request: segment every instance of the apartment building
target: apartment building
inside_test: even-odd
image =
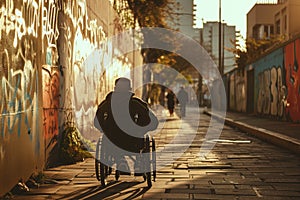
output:
[[[236,34],[236,27],[222,22],[221,27],[221,47],[222,65],[224,70],[224,74],[230,71],[234,68],[236,64],[235,59],[235,55],[231,52],[227,50],[230,49],[235,48]],[[218,66],[219,64],[219,34],[220,36],[219,29],[219,22],[215,21],[211,21],[213,22],[207,22],[203,23],[202,36],[202,44],[203,46],[211,56],[214,61]]]
[[[175,0],[175,1],[177,5],[175,8],[174,13],[175,19],[173,22],[172,28],[173,28],[190,37],[199,42],[200,36],[199,28],[195,28],[195,17],[196,5],[194,4],[194,0],[187,0],[181,1],[183,0]]]
[[[281,35],[287,40],[291,38],[300,33],[300,25],[299,21],[300,17],[300,0],[280,0],[276,1],[268,0],[263,1],[258,1],[247,14],[247,38],[261,39],[270,37],[272,35]]]

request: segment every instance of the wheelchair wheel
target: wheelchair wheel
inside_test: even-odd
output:
[[[100,181],[101,174],[100,173],[100,149],[101,139],[99,139],[96,146],[95,162],[95,172],[97,180]]]
[[[145,153],[146,158],[145,156],[145,162],[146,176],[147,184],[149,188],[152,186],[151,173],[151,168],[150,153],[150,141],[149,136],[146,136],[145,151],[146,155]]]
[[[153,170],[153,181],[156,181],[156,150],[155,141],[152,137],[152,157],[151,161]]]
[[[120,176],[120,172],[121,171],[117,170],[115,172],[115,180],[118,181]]]
[[[106,185],[106,179],[107,175],[106,170],[107,172],[107,166],[106,166],[102,163],[100,161],[100,182],[103,187],[107,186]]]
[[[104,186],[106,185],[106,180],[107,176],[111,174],[112,172],[112,168],[108,166],[101,162],[101,160],[105,160],[108,159],[107,156],[102,150],[103,147],[101,147],[102,143],[102,139],[100,137],[97,143],[96,149],[95,162],[95,171],[97,180],[100,181],[101,185]]]

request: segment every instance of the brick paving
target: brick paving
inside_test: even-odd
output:
[[[163,127],[159,133],[155,135],[158,150],[164,150],[169,142],[173,141],[172,147],[179,148],[188,143],[189,148],[173,162],[171,157],[178,155],[170,150],[158,155],[157,162],[166,163],[164,167],[158,169],[157,178],[152,187],[148,188],[142,177],[126,176],[121,176],[119,181],[114,181],[113,175],[108,178],[108,184],[106,188],[101,187],[95,176],[94,159],[88,159],[83,162],[74,165],[62,166],[44,171],[49,181],[38,188],[24,194],[14,196],[14,199],[128,199],[232,199],[248,200],[257,199],[300,199],[300,157],[296,154],[277,146],[265,142],[248,134],[225,125],[219,138],[215,138],[216,146],[204,157],[199,157],[200,148],[205,140],[206,131],[209,126],[210,116],[202,114],[197,133],[191,144],[189,135],[194,136],[193,132],[196,125],[192,111],[190,115],[182,120],[176,117],[169,118],[165,123],[161,123]],[[172,139],[181,133],[176,141]],[[183,127],[179,133],[179,127]]]

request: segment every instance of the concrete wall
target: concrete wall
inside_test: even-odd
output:
[[[0,94],[0,180],[1,184],[0,189],[0,195],[7,191],[22,178],[27,178],[35,170],[41,170],[44,165],[45,153],[43,123],[43,114],[42,69],[44,64],[46,64],[46,52],[51,43],[50,38],[56,38],[57,32],[52,32],[53,28],[51,24],[50,16],[55,16],[55,8],[52,13],[45,11],[42,16],[42,9],[46,6],[43,2],[31,1],[10,1],[8,0],[0,2],[0,83],[1,87]],[[43,23],[43,27],[39,25]]]
[[[262,59],[258,60],[257,62],[253,63],[255,78],[255,100],[254,105],[255,103],[256,112],[261,115],[269,115],[280,118],[283,117],[283,104],[281,104],[283,96],[281,95],[281,91],[283,88],[283,82],[285,82],[283,75],[283,49],[281,48],[271,53]]]
[[[246,80],[243,69],[242,71],[240,71],[236,70],[236,71],[230,74],[229,77],[229,91],[229,101],[228,106],[229,104],[229,109],[241,112],[246,112],[246,102],[247,104],[246,97]]]
[[[284,53],[285,51],[284,58],[284,66],[286,71],[285,76],[285,85],[287,92],[286,99],[286,103],[287,103],[285,112],[289,120],[290,119],[291,120],[300,122],[300,71],[299,67],[300,61],[300,39],[297,39],[284,47]]]
[[[60,138],[60,134],[68,124],[76,126],[87,139],[95,139],[99,133],[93,128],[93,119],[97,105],[103,100],[105,96],[113,87],[114,78],[123,75],[132,77],[132,73],[128,73],[132,67],[132,59],[128,58],[119,51],[119,47],[107,42],[109,38],[121,30],[119,24],[115,24],[116,15],[108,0],[95,1],[89,0],[62,1],[58,0],[50,0],[46,1],[38,0],[5,0],[0,2],[0,117],[0,196],[11,189],[20,179],[26,180],[33,172],[42,170],[46,167],[54,165],[57,160],[57,148]],[[136,66],[142,64],[142,56],[137,52],[134,57]],[[142,77],[141,70],[134,77],[134,82],[141,84]]]
[[[247,104],[253,104],[254,110],[256,114],[281,120],[289,120],[295,122],[300,122],[300,72],[299,68],[300,52],[300,38],[290,41],[267,55],[259,59],[243,69],[236,70],[226,75],[226,79],[229,83],[229,89],[227,95],[229,95],[229,108],[232,110],[242,112],[246,112]],[[247,73],[252,70],[254,70],[254,84],[249,86],[250,82],[247,79]],[[254,91],[254,97],[247,97],[247,89],[251,89],[252,87]]]

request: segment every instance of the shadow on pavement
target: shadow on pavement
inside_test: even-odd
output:
[[[64,196],[65,197],[59,198],[61,199],[84,199],[88,200],[105,199],[126,199],[130,200],[131,199],[135,199],[141,196],[146,193],[149,189],[148,187],[139,187],[139,185],[143,182],[137,181],[132,181],[128,182],[124,181],[113,181],[108,183],[106,187],[99,186],[95,186],[76,191]]]

